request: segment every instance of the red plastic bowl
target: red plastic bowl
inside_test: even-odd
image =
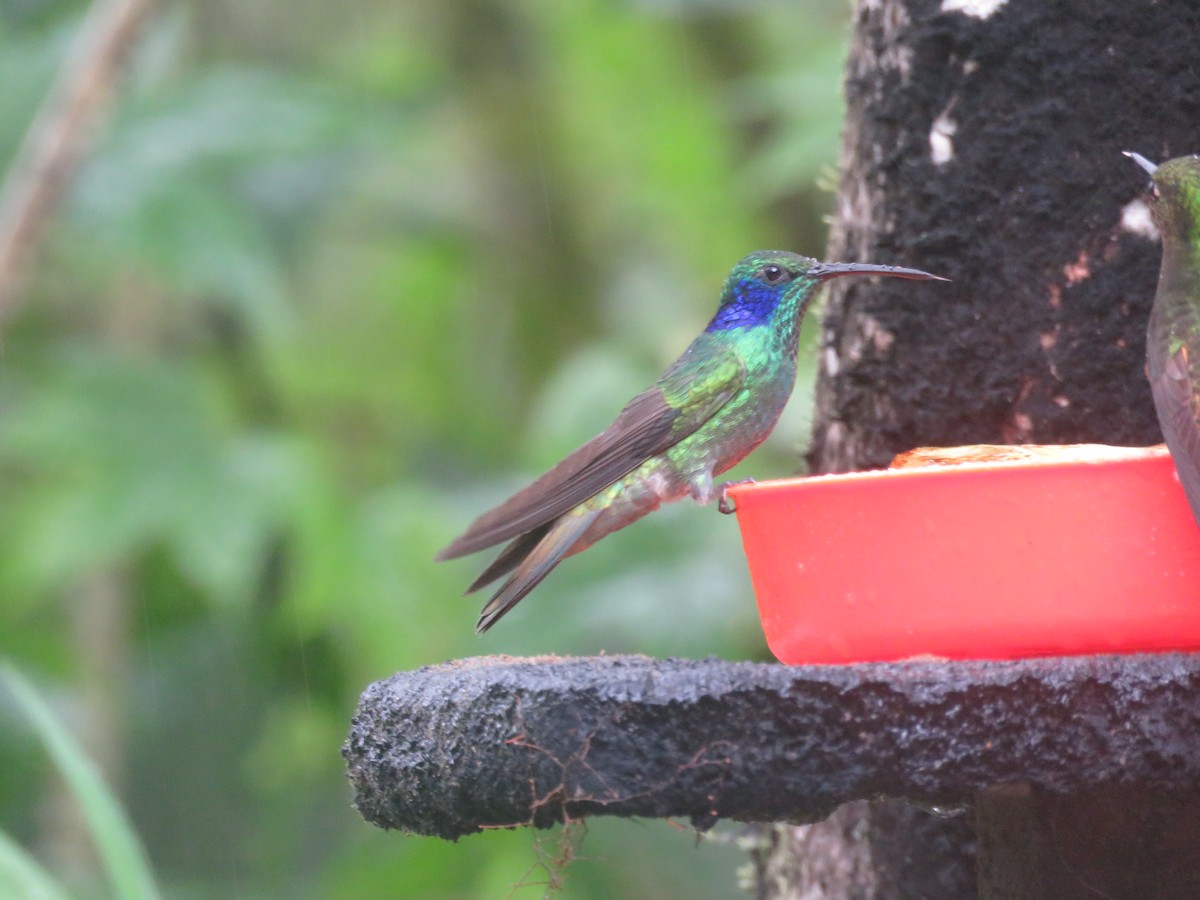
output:
[[[1200,535],[1166,450],[1089,447],[1067,461],[992,462],[899,469],[741,485],[731,490],[767,641],[778,660],[792,664],[894,660],[923,655],[952,658],[1010,658],[1048,655],[1200,649]]]

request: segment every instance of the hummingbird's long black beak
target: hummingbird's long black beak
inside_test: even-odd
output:
[[[810,269],[808,274],[822,280],[848,275],[877,275],[917,280],[928,280],[949,281],[949,279],[920,270],[899,267],[854,263],[827,263],[819,262]]]
[[[1124,155],[1131,159],[1151,176],[1155,174],[1158,166],[1136,152],[1130,151],[1122,151]]]

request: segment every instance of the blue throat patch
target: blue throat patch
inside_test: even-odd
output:
[[[735,288],[735,299],[719,308],[716,314],[706,329],[707,333],[736,329],[748,329],[768,324],[777,307],[785,287],[770,287],[752,279],[740,279]]]

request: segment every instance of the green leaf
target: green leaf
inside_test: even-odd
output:
[[[144,850],[130,822],[93,762],[27,681],[9,663],[0,663],[0,676],[44,743],[59,772],[80,803],[93,840],[117,897],[132,900],[160,896]]]
[[[198,74],[181,82],[152,85],[123,109],[94,156],[83,169],[72,192],[69,243],[94,243],[93,252],[118,261],[136,260],[186,293],[185,303],[218,305],[244,318],[255,333],[275,334],[292,323],[284,265],[288,230],[302,229],[351,170],[365,119],[345,93],[327,84],[238,67]]]
[[[0,533],[11,546],[13,581],[35,591],[55,589],[93,569],[134,557],[156,546],[165,546],[188,580],[224,606],[246,601],[257,582],[271,541],[285,525],[295,487],[311,478],[294,441],[255,431],[235,432],[212,397],[205,369],[184,364],[126,359],[115,353],[83,352],[53,354],[53,374],[15,395],[0,426],[0,461],[25,475],[9,488],[8,504],[22,527]]]
[[[23,900],[68,900],[69,896],[65,890],[31,855],[5,833],[0,830],[0,896]]]

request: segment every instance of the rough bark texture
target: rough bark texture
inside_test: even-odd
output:
[[[1191,0],[1131,4],[1122,0],[1008,0],[986,19],[941,8],[973,5],[949,0],[859,0],[847,77],[847,113],[840,185],[828,258],[918,266],[949,277],[955,283],[925,290],[847,279],[831,284],[810,462],[813,471],[843,471],[884,466],[893,454],[921,445],[1100,442],[1137,445],[1161,442],[1143,369],[1147,316],[1157,279],[1158,243],[1123,226],[1123,211],[1144,193],[1147,178],[1120,153],[1130,148],[1157,160],[1200,150],[1200,68],[1195,64],[1200,7]]]
[[[928,662],[822,667],[618,657],[544,659],[479,658],[397,674],[365,691],[344,750],[360,813],[377,825],[452,839],[490,827],[529,824],[542,827],[586,815],[681,816],[704,828],[725,817],[750,821],[815,821],[849,800],[898,796],[928,804],[962,806],[993,785],[1021,782],[1061,795],[1101,785],[1135,785],[1177,792],[1200,781],[1200,656],[1183,654],[960,663]],[[912,879],[905,848],[877,843],[872,858],[902,881]],[[888,812],[893,826],[918,827],[909,813]]]
[[[970,817],[961,810],[949,817],[918,808],[900,800],[853,801],[838,808],[828,819],[815,826],[757,826],[765,835],[758,848],[752,851],[758,898],[833,898],[855,900],[952,898],[960,900],[974,896],[976,885],[973,840],[961,841],[959,833],[965,825],[969,833]],[[941,862],[931,866],[931,858]]]
[[[1022,784],[986,792],[977,802],[975,816],[979,833],[979,895],[986,900],[1012,900],[1016,898],[1068,900],[1169,900],[1200,897],[1200,786],[1194,780],[1190,788],[1174,792],[1157,792],[1140,785],[1098,787],[1085,792],[1066,795],[1050,794]]]

